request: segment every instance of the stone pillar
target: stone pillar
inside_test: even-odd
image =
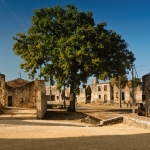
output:
[[[6,95],[5,92],[6,94],[5,81],[5,75],[1,74],[0,75],[0,102],[2,106],[6,106],[6,102],[5,99]]]
[[[37,96],[36,101],[37,99],[36,104],[37,114],[37,118],[42,119],[45,114],[47,111],[47,107],[46,94],[41,91],[37,91]]]

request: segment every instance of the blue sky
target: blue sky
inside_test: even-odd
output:
[[[31,18],[33,15],[33,10],[38,9],[42,7],[54,6],[59,5],[64,6],[67,4],[73,4],[77,7],[79,11],[85,11],[83,12],[91,11],[93,12],[93,16],[96,24],[102,22],[107,22],[107,29],[115,31],[122,36],[129,45],[128,49],[132,51],[135,55],[136,59],[135,64],[137,73],[139,78],[146,74],[150,72],[150,0],[0,0],[0,72],[6,75],[6,81],[12,80],[19,77],[19,73],[21,73],[21,78],[28,79],[27,73],[23,73],[25,72],[19,68],[19,64],[23,61],[20,57],[15,55],[12,50],[13,42],[12,37],[16,35],[17,32],[26,32],[31,25]],[[129,79],[131,79],[131,75],[129,75]]]

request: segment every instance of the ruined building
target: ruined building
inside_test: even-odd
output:
[[[108,82],[98,83],[97,79],[94,79],[91,85],[86,86],[85,88],[81,88],[80,90],[80,94],[78,95],[77,96],[77,102],[88,103],[120,103],[120,98],[122,103],[132,103],[132,88],[129,88],[127,85],[125,88],[119,89],[120,88],[115,85],[116,86],[112,87],[110,82]],[[134,89],[134,96],[137,104],[138,103],[142,103],[142,88],[143,87],[139,86]]]
[[[64,100],[64,97],[67,101],[69,98],[70,92],[70,88],[61,89],[63,90],[59,91],[56,86],[57,85],[52,85],[54,86],[46,86],[46,100],[49,101],[54,101],[59,103],[60,102],[63,100]]]
[[[45,81],[43,80],[37,80],[30,82],[26,80],[20,78],[12,80],[12,81],[5,82],[5,75],[1,74],[0,75],[0,101],[1,105],[5,106],[5,107],[9,106],[18,107],[25,107],[36,108],[37,96],[38,96],[37,94],[39,91],[45,94]]]
[[[112,88],[110,84],[110,82],[98,83],[97,79],[96,78],[94,79],[93,80],[92,84],[80,89],[80,93],[81,94],[77,95],[77,102],[88,103],[102,103],[100,102],[106,103],[110,102],[112,99]]]

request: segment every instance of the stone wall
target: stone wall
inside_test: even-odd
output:
[[[150,74],[147,74],[142,77],[143,87],[143,98],[144,96],[143,100],[145,104],[146,112],[146,116],[150,116]]]
[[[102,102],[106,103],[104,102],[110,103],[110,102],[112,99],[112,88],[109,82],[105,82],[107,83],[101,83],[97,84],[97,90],[95,96],[96,94],[98,99],[99,98]]]
[[[37,116],[38,118],[42,118],[47,111],[46,90],[45,87],[45,81],[36,79],[36,80],[31,82],[24,80],[20,78],[7,82],[5,82],[5,76],[2,74],[0,74],[0,106],[2,103],[2,106],[22,107],[31,108],[37,108]]]
[[[87,89],[82,88],[79,95],[77,95],[77,102],[92,103],[115,103],[119,104],[121,98],[122,103],[132,103],[132,88],[129,88],[127,85],[126,87],[121,89],[121,91],[115,84],[113,88],[110,83],[111,82],[97,83],[96,80],[93,80],[93,83],[90,85],[85,88]],[[142,88],[143,87],[139,86],[134,89],[134,96],[137,104],[138,103],[142,103]],[[91,99],[89,100],[87,100],[87,90],[90,86],[90,90],[91,90],[88,95],[91,94]],[[107,89],[104,88],[106,87]]]
[[[6,106],[5,99],[5,75],[1,74],[0,75],[0,105],[4,106],[5,107]]]
[[[58,103],[61,99],[62,101],[61,91],[60,93],[58,89],[57,91],[56,85],[52,86],[46,86],[46,97],[47,101],[58,101]]]
[[[35,103],[36,105],[36,94],[37,90],[35,86],[35,81],[33,81],[31,82],[26,84],[22,86],[15,88],[13,88],[7,87],[6,92],[6,99],[7,97],[6,102],[8,106],[8,97],[11,96],[12,98],[12,106],[17,107],[27,107],[34,108],[36,107]]]
[[[109,82],[106,82],[102,83],[94,84],[90,85],[92,93],[91,94],[91,103],[102,103],[100,102],[105,103],[110,103],[110,101],[112,98],[112,90],[111,86]]]
[[[122,102],[129,103],[129,102],[132,103],[132,88],[129,88],[127,85],[126,87],[121,89],[121,90],[115,85],[114,85],[113,89],[113,93],[114,101],[115,103],[119,103],[120,97],[121,96],[121,98]],[[141,86],[137,86],[139,87],[135,87],[134,92],[134,96],[136,103],[142,103],[142,90]],[[124,99],[123,97],[122,93],[123,94],[124,92]],[[121,95],[120,92],[120,90],[121,91]]]
[[[0,75],[0,102],[3,106],[8,107],[6,106],[21,107],[27,107],[34,108],[36,107],[36,103],[37,99],[36,100],[37,92],[39,91],[43,91],[41,92],[45,93],[45,82],[44,80],[40,80],[36,79],[36,80],[31,82],[24,80],[20,78],[7,82],[5,82],[5,75],[1,74]]]
[[[46,97],[46,93],[45,93],[41,91],[37,91],[37,100],[36,104],[37,114],[37,118],[42,119],[40,118],[44,118],[43,117],[47,111],[47,104]]]
[[[142,97],[143,91],[142,93],[142,88],[143,87],[140,86],[136,87],[134,92],[135,96],[136,103],[141,103],[142,101]]]
[[[81,88],[80,90],[80,94],[78,95],[76,95],[77,101],[77,103],[86,103],[86,95],[85,88]]]
[[[94,79],[92,84],[87,86],[86,88],[82,88],[80,91],[80,93],[81,94],[77,95],[77,102],[82,103],[106,103],[104,102],[110,103],[110,102],[112,99],[112,88],[110,84],[110,82],[98,83],[97,83],[96,79]]]
[[[69,100],[70,90],[70,88],[65,88],[65,91],[63,88],[61,91],[57,90],[57,89],[56,85],[52,85],[54,86],[46,86],[46,100],[49,101],[54,102],[55,100],[55,103],[62,103],[64,98],[63,96],[65,96],[65,99],[68,100]]]

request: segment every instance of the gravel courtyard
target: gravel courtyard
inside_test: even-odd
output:
[[[97,127],[90,127],[89,125],[82,123],[78,123],[60,120],[55,121],[41,120],[1,120],[0,127],[0,150],[150,150],[150,143],[149,145],[150,138],[150,130],[139,128],[133,126],[129,126],[122,123],[114,125],[109,126]]]
[[[0,150],[150,150],[150,143],[149,145],[150,137],[150,130],[127,125],[122,123],[108,126],[97,127],[94,125],[83,123],[79,120],[85,118],[84,114],[92,115],[98,117],[106,119],[114,116],[119,113],[131,114],[125,109],[124,111],[123,109],[119,110],[116,108],[95,107],[95,106],[86,107],[82,107],[78,107],[78,113],[73,113],[71,114],[61,110],[57,110],[56,112],[52,110],[46,114],[43,120],[36,119],[34,110],[23,109],[17,108],[8,109],[5,113],[0,115]]]

